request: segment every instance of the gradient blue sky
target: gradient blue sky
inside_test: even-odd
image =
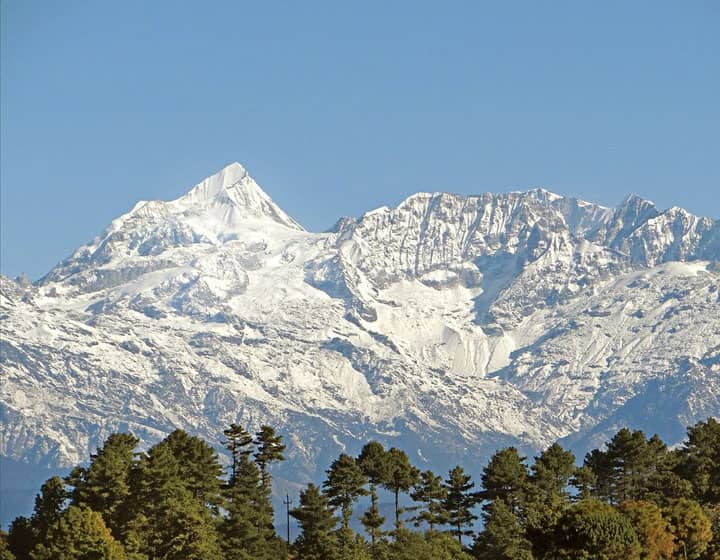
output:
[[[720,218],[720,1],[387,2],[319,2],[2,0],[0,16],[2,28],[1,235],[0,268],[3,274],[39,277],[140,199],[172,199],[232,160],[243,163],[278,204],[310,230],[327,229],[340,215],[356,215],[383,204],[394,205],[412,192],[443,190],[465,193],[544,187],[613,206],[631,191],[654,200],[662,207],[680,205],[704,215]]]

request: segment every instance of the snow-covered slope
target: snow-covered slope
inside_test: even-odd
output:
[[[686,425],[720,410],[720,225],[675,207],[662,213],[652,203],[631,195],[615,210],[541,190],[465,197],[447,193],[416,193],[393,209],[380,208],[355,219],[344,219],[329,233],[309,233],[277,207],[239,164],[232,164],[172,202],[141,202],[33,286],[0,279],[2,455],[20,461],[64,466],[84,459],[113,430],[131,430],[149,444],[179,426],[217,442],[227,423],[276,424],[290,443],[290,455],[305,468],[293,480],[314,476],[341,448],[356,452],[361,441],[374,438],[412,451],[418,464],[442,469],[459,460],[481,464],[494,447],[513,443],[529,451],[563,438],[578,447],[599,441],[621,424],[637,425],[676,441]]]

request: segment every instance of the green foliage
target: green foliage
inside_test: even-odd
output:
[[[129,524],[128,538],[134,542],[133,551],[145,554],[151,558],[167,560],[198,559],[221,555],[212,514],[220,500],[217,457],[207,444],[180,431],[176,431],[148,451],[141,459],[137,471],[136,504],[138,513]]]
[[[116,433],[109,436],[102,447],[93,454],[88,468],[75,468],[65,482],[74,488],[70,492],[72,505],[89,508],[102,514],[106,524],[116,538],[122,538],[125,534],[128,518],[129,507],[127,502],[131,494],[130,475],[135,463],[134,451],[140,441],[131,434]]]
[[[476,493],[472,491],[475,485],[471,480],[471,475],[466,475],[462,467],[457,466],[449,472],[449,476],[445,483],[447,494],[444,506],[447,513],[447,521],[453,528],[453,532],[458,540],[458,542],[462,547],[462,536],[473,534],[469,527],[477,517],[472,510],[478,501],[478,497]]]
[[[406,453],[403,451],[393,447],[387,453],[387,458],[389,469],[387,476],[382,482],[383,487],[394,493],[395,519],[395,530],[398,531],[403,526],[400,517],[402,510],[399,504],[399,496],[401,492],[409,492],[419,479],[419,470],[412,465]]]
[[[696,498],[700,503],[711,504],[720,504],[720,422],[710,417],[706,422],[700,422],[688,429],[688,440],[680,451],[679,464],[676,470],[691,483]]]
[[[122,545],[114,539],[106,526],[100,513],[88,509],[71,506],[48,528],[46,538],[34,548],[31,554],[32,560],[125,560],[126,556]]]
[[[34,512],[31,519],[31,524],[36,534],[39,541],[44,541],[50,527],[54,525],[59,520],[67,500],[67,493],[64,483],[59,477],[56,476],[49,479],[42,485],[40,494],[36,495]]]
[[[385,522],[385,518],[379,514],[378,506],[377,485],[389,479],[391,475],[391,468],[390,457],[381,444],[374,440],[365,445],[357,459],[359,467],[370,483],[371,506],[362,516],[361,521],[370,536],[373,547],[378,539],[382,534],[381,528]]]
[[[177,471],[176,475],[194,498],[203,503],[209,505],[215,513],[221,501],[221,482],[220,477],[223,473],[216,451],[203,440],[195,436],[191,436],[182,430],[175,430],[155,447],[165,447],[175,458],[177,465]]]
[[[472,554],[476,559],[511,560],[720,560],[720,424],[713,419],[690,426],[684,446],[671,452],[657,435],[647,440],[641,431],[620,430],[602,450],[589,451],[581,468],[575,467],[573,454],[556,444],[539,453],[530,469],[514,447],[495,452],[482,474],[483,489],[476,493],[471,477],[458,465],[444,482],[430,470],[420,474],[403,451],[393,448],[387,451],[377,441],[366,444],[356,460],[343,453],[329,467],[322,491],[311,483],[300,495],[299,506],[290,512],[302,528],[289,556],[298,560],[468,560],[462,545],[463,536],[471,535],[479,501],[483,500],[484,529],[474,539]],[[0,560],[92,559],[163,560],[288,560],[288,545],[278,538],[273,525],[270,465],[284,459],[282,439],[270,426],[263,426],[254,439],[243,427],[233,423],[223,432],[232,463],[225,480],[215,450],[205,442],[178,429],[145,453],[134,453],[139,440],[130,434],[112,434],[84,467],[75,467],[64,481],[54,476],[41,486],[31,518],[18,517],[6,533],[0,532]],[[395,530],[387,538],[378,506],[378,485],[390,491],[395,497]],[[403,528],[399,496],[412,490],[415,526],[431,527],[424,535]],[[370,508],[360,517],[370,537],[370,544],[350,528],[354,505],[367,491],[369,484]],[[445,524],[452,528],[444,534],[433,530]],[[334,515],[341,510],[341,527]],[[569,484],[579,490],[572,496]]]
[[[487,466],[483,469],[482,480],[483,489],[482,498],[490,502],[501,500],[505,502],[514,513],[518,512],[529,478],[528,470],[524,462],[526,458],[520,456],[515,447],[509,447],[498,451],[493,455]],[[486,510],[489,505],[483,506]]]
[[[550,559],[595,560],[639,560],[641,548],[636,535],[629,521],[610,505],[596,500],[584,500],[576,504],[563,515],[556,528],[554,539],[554,550],[546,557]]]
[[[432,471],[428,470],[421,473],[420,480],[415,486],[411,496],[414,501],[422,503],[424,506],[413,519],[415,526],[420,526],[423,522],[427,524],[431,532],[437,527],[448,523],[449,517],[446,507],[447,493],[447,488],[443,485],[442,478],[435,475]]]
[[[476,539],[473,545],[473,556],[479,560],[533,560],[532,547],[531,543],[525,536],[523,529],[517,517],[503,500],[498,499],[490,504],[484,514],[485,525],[484,530]]]
[[[271,477],[268,471],[269,466],[273,463],[285,460],[283,453],[286,447],[282,442],[282,436],[276,434],[274,427],[263,425],[260,430],[256,435],[255,443],[257,447],[255,455],[255,460],[260,469],[261,477],[261,483],[269,495],[271,487]]]
[[[341,510],[342,527],[347,530],[352,516],[352,508],[355,501],[361,496],[368,495],[364,487],[366,479],[356,461],[348,455],[343,453],[334,461],[326,472],[327,478],[323,485],[325,492],[328,497],[330,505]]]
[[[332,534],[337,522],[330,507],[327,497],[321,493],[318,487],[310,483],[305,490],[300,493],[300,505],[289,513],[298,521],[302,532],[294,544],[294,551],[304,560],[331,560],[339,557],[339,544],[336,537]]]
[[[227,439],[224,446],[230,451],[231,457],[231,470],[230,479],[232,480],[235,476],[239,460],[241,456],[253,453],[248,447],[253,444],[253,437],[240,425],[233,423],[223,433]]]
[[[391,560],[471,560],[470,556],[465,553],[460,545],[448,534],[432,531],[422,534],[416,533],[401,529],[393,542],[385,544],[379,558]]]
[[[260,482],[260,473],[258,467],[249,458],[248,454],[241,454],[236,466],[235,476],[230,479],[225,491],[226,501],[226,514],[220,526],[221,544],[227,560],[243,560],[251,558],[262,558],[265,551],[277,548],[277,541],[273,526],[272,511],[268,496]]]
[[[701,559],[713,538],[711,522],[698,502],[684,498],[677,501],[665,511],[665,516],[669,521],[671,530],[674,536],[677,549],[683,558],[690,560]]]
[[[543,496],[566,495],[570,479],[575,472],[575,457],[573,453],[565,450],[559,444],[555,443],[536,457],[531,469],[531,481],[534,487],[542,492]],[[522,471],[519,476],[522,477]]]

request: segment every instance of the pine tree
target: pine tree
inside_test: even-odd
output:
[[[623,501],[642,499],[647,487],[647,482],[650,473],[648,448],[647,441],[642,431],[636,431],[632,432],[626,428],[622,428],[608,443],[606,453],[611,466],[609,485],[611,502],[617,504]]]
[[[472,532],[464,527],[470,526],[477,517],[473,514],[472,509],[477,503],[479,497],[472,490],[475,486],[471,479],[471,475],[466,475],[462,467],[458,466],[451,470],[445,484],[447,495],[445,503],[445,507],[448,523],[454,528],[453,532],[457,538],[460,545],[462,546],[462,536],[471,534]]]
[[[554,529],[560,518],[570,505],[569,496],[567,489],[571,477],[576,471],[574,454],[565,450],[558,444],[554,444],[542,452],[535,460],[531,468],[531,475],[525,489],[522,502],[522,513],[525,538],[532,543],[532,551],[538,558],[547,553],[547,546]]]
[[[447,489],[442,482],[442,477],[435,475],[432,471],[428,470],[421,473],[420,480],[416,485],[410,497],[415,501],[424,504],[424,507],[413,519],[415,526],[421,526],[419,525],[426,522],[431,532],[438,526],[445,525],[448,521],[448,513],[445,506],[447,498]]]
[[[490,502],[501,500],[506,503],[514,514],[518,514],[523,497],[529,478],[528,470],[524,462],[526,458],[520,456],[515,447],[509,447],[498,451],[492,456],[490,461],[483,471],[481,480],[484,490],[481,494],[482,498]],[[490,505],[485,505],[483,509],[488,509]]]
[[[366,479],[356,461],[348,455],[343,453],[334,461],[326,472],[327,478],[323,485],[324,490],[329,500],[329,504],[335,508],[341,508],[341,520],[343,529],[348,530],[354,502],[361,496],[368,495],[364,487]]]
[[[374,547],[378,538],[382,535],[381,528],[386,519],[379,514],[378,504],[377,485],[390,478],[390,466],[388,454],[380,443],[372,441],[365,445],[357,459],[357,462],[361,470],[368,480],[370,485],[371,507],[364,514],[361,520],[371,538],[371,544]]]
[[[290,515],[297,519],[301,529],[301,533],[294,545],[294,549],[302,560],[334,560],[339,557],[339,553],[337,540],[332,534],[337,522],[329,505],[327,497],[313,484],[309,484],[305,490],[300,493],[300,506],[291,511]]]
[[[543,451],[535,460],[531,468],[531,473],[530,481],[534,487],[541,491],[544,496],[560,495],[567,496],[567,489],[570,479],[575,472],[575,457],[573,453],[565,450],[559,444],[555,443]]]
[[[260,430],[256,435],[255,443],[257,447],[257,451],[255,454],[255,460],[260,469],[262,486],[266,489],[269,496],[271,488],[271,477],[268,471],[268,466],[274,462],[283,461],[285,458],[283,454],[286,447],[282,442],[282,436],[276,435],[275,430],[271,426],[263,425]]]
[[[136,479],[135,517],[128,525],[128,541],[133,542],[132,551],[145,554],[151,558],[161,558],[165,560],[198,560],[220,556],[215,523],[207,505],[219,502],[219,496],[214,495],[212,478],[217,471],[214,461],[208,460],[206,450],[191,439],[181,435],[170,444],[165,440],[154,446],[141,458]],[[209,472],[203,472],[202,468],[209,468]],[[191,464],[187,461],[198,461]]]
[[[230,480],[234,478],[241,455],[248,455],[253,452],[248,448],[253,442],[253,437],[240,425],[232,423],[229,428],[223,431],[223,433],[227,439],[224,446],[230,451],[231,457],[231,469]]]
[[[523,529],[517,518],[503,500],[494,500],[484,513],[484,530],[476,539],[473,545],[473,556],[479,560],[533,560],[531,543],[525,538]]]
[[[220,526],[221,540],[226,560],[238,560],[272,558],[277,557],[280,543],[274,530],[272,512],[268,497],[261,485],[259,469],[249,458],[248,454],[241,454],[237,464],[235,475],[229,482],[225,492],[227,513]]]
[[[126,502],[130,496],[130,474],[135,463],[134,451],[139,441],[132,434],[116,433],[108,437],[102,448],[98,448],[96,453],[91,456],[89,468],[75,468],[65,482],[74,487],[70,493],[72,505],[89,508],[102,514],[106,525],[116,538],[123,538],[129,519],[127,515],[129,508]]]
[[[403,451],[393,447],[387,453],[387,458],[389,469],[387,477],[382,483],[383,487],[394,493],[395,519],[395,530],[397,531],[403,526],[400,517],[402,510],[399,504],[399,496],[401,492],[408,492],[419,481],[419,470],[412,465],[406,453]]]
[[[182,430],[175,430],[164,439],[158,446],[165,446],[176,459],[178,467],[178,477],[182,480],[185,487],[196,500],[211,507],[212,511],[217,514],[218,507],[221,502],[221,479],[222,469],[216,451],[203,440],[195,436],[191,436]]]
[[[49,479],[41,486],[41,490],[35,499],[35,508],[30,523],[35,535],[36,541],[41,543],[46,541],[49,528],[57,523],[61,516],[66,504],[68,495],[64,483],[59,477],[56,476]]]
[[[577,502],[582,500],[589,499],[594,495],[598,495],[595,492],[598,484],[596,475],[592,469],[587,464],[588,460],[586,456],[586,464],[581,467],[576,468],[570,480],[570,485],[577,489],[577,493],[572,499]]]
[[[720,422],[710,417],[706,422],[700,421],[688,429],[688,437],[679,454],[679,464],[675,470],[692,484],[695,496],[700,503],[709,504],[715,504],[720,503]]]
[[[88,509],[71,506],[48,528],[46,539],[32,550],[32,560],[83,560],[87,559],[110,560],[125,560],[126,556],[122,545],[114,539],[103,521],[101,514]]]

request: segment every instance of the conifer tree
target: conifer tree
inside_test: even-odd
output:
[[[446,509],[447,489],[443,484],[442,477],[435,475],[432,471],[428,470],[421,473],[420,480],[416,485],[410,497],[415,501],[424,504],[424,507],[413,519],[415,526],[419,526],[423,522],[427,524],[431,532],[438,526],[445,525],[448,521],[448,513]]]
[[[360,454],[356,460],[361,470],[369,482],[370,488],[371,505],[370,509],[365,512],[361,520],[371,538],[371,543],[374,548],[377,539],[382,535],[381,528],[386,519],[379,514],[378,503],[377,486],[390,478],[390,467],[389,456],[381,444],[375,441],[371,441],[363,447]]]
[[[535,460],[531,468],[531,475],[530,480],[533,486],[542,492],[543,496],[560,495],[567,496],[567,489],[570,479],[575,472],[575,457],[573,453],[565,450],[559,444],[555,443],[543,451]]]
[[[622,428],[608,443],[606,453],[611,467],[609,485],[611,492],[610,496],[612,503],[619,504],[621,501],[643,499],[648,478],[650,473],[647,441],[642,431],[636,431],[632,432],[626,428]]]
[[[590,498],[595,494],[597,486],[597,478],[594,472],[587,464],[587,456],[585,460],[586,464],[581,467],[576,468],[570,480],[570,485],[577,489],[577,494],[573,497],[573,501],[579,501]]]
[[[145,554],[150,558],[161,558],[165,560],[187,560],[220,557],[221,552],[217,540],[217,534],[211,512],[206,506],[218,502],[218,497],[213,495],[212,473],[216,472],[215,463],[207,460],[206,452],[192,440],[181,436],[169,445],[167,439],[154,446],[142,457],[138,467],[136,513],[135,517],[128,525],[128,540],[134,543],[131,551]],[[201,470],[210,462],[210,474]],[[188,460],[198,460],[197,464],[187,464]],[[187,474],[193,474],[196,478],[190,478]]]
[[[309,484],[305,490],[300,493],[300,505],[289,513],[299,522],[301,533],[294,545],[294,549],[302,560],[335,560],[339,555],[337,540],[332,533],[337,523],[329,504],[326,496],[320,492],[319,488],[313,484]]]
[[[475,485],[471,480],[471,475],[466,475],[461,466],[457,466],[449,472],[449,476],[445,483],[447,494],[445,505],[445,509],[447,513],[447,521],[453,528],[453,532],[457,538],[460,545],[462,546],[462,536],[471,534],[472,532],[465,528],[471,525],[477,516],[473,514],[472,509],[477,503],[478,499],[478,494],[472,491]]]
[[[529,477],[528,470],[524,462],[526,458],[520,456],[515,447],[509,447],[498,451],[492,456],[490,461],[483,471],[481,480],[484,490],[481,494],[482,498],[491,502],[502,500],[508,505],[514,514],[518,514],[525,490],[527,486]],[[486,504],[483,509],[488,509],[490,504]]]
[[[324,491],[329,500],[329,504],[335,508],[340,508],[342,528],[348,531],[354,502],[361,496],[368,495],[364,487],[366,479],[356,461],[350,456],[343,453],[334,461],[326,472],[327,478],[323,485]]]
[[[240,425],[233,423],[223,432],[226,438],[225,447],[230,451],[231,457],[231,469],[230,480],[234,478],[241,455],[248,455],[253,452],[248,448],[253,442],[253,437]]]
[[[37,542],[41,543],[46,541],[48,532],[50,527],[57,523],[61,516],[67,501],[67,492],[64,483],[58,476],[54,476],[46,481],[41,487],[41,492],[35,497],[35,506],[33,514],[30,520],[30,524],[32,528]]]
[[[225,492],[227,513],[220,526],[221,542],[227,560],[237,560],[273,558],[279,554],[280,543],[273,526],[272,510],[267,495],[261,485],[259,469],[255,463],[250,460],[248,454],[241,454],[237,464],[235,476],[230,480]]]
[[[9,547],[8,538],[8,534],[4,531],[0,529],[0,560],[16,560],[14,555],[11,551]]]
[[[255,454],[255,460],[260,469],[261,479],[261,483],[269,495],[271,488],[271,477],[268,471],[268,466],[274,462],[283,461],[285,458],[283,454],[286,447],[282,442],[282,436],[277,435],[273,427],[265,425],[264,424],[256,435],[255,443],[257,447],[257,451]]]
[[[217,454],[213,448],[203,440],[195,436],[191,436],[184,431],[177,429],[170,434],[157,446],[165,446],[176,459],[178,470],[177,475],[183,482],[185,487],[196,500],[211,507],[212,511],[216,514],[221,500],[221,480],[222,468],[219,462]]]
[[[33,549],[31,556],[33,560],[88,560],[92,559],[105,560],[125,560],[126,556],[122,545],[114,539],[103,521],[101,514],[86,508],[71,506],[48,529],[46,538]]]
[[[475,540],[472,551],[475,558],[479,560],[533,560],[531,543],[525,538],[523,529],[517,518],[503,500],[498,499],[492,502],[483,514],[484,520],[484,529]]]
[[[387,478],[382,482],[383,487],[394,493],[395,519],[395,530],[397,531],[403,526],[400,517],[402,510],[399,504],[399,496],[401,492],[408,492],[419,481],[419,470],[412,465],[406,453],[403,451],[393,447],[387,453],[387,459],[389,467]]]
[[[710,504],[720,503],[720,422],[713,418],[709,418],[706,422],[701,421],[688,428],[688,437],[679,454],[679,464],[675,470],[691,483],[697,500],[701,503]]]
[[[135,462],[134,451],[140,441],[131,434],[115,433],[108,437],[102,448],[98,448],[96,453],[91,456],[89,468],[75,468],[65,482],[73,487],[70,493],[71,504],[80,507],[87,507],[102,514],[106,525],[117,539],[124,536],[130,508],[126,502],[130,497],[130,475]]]

